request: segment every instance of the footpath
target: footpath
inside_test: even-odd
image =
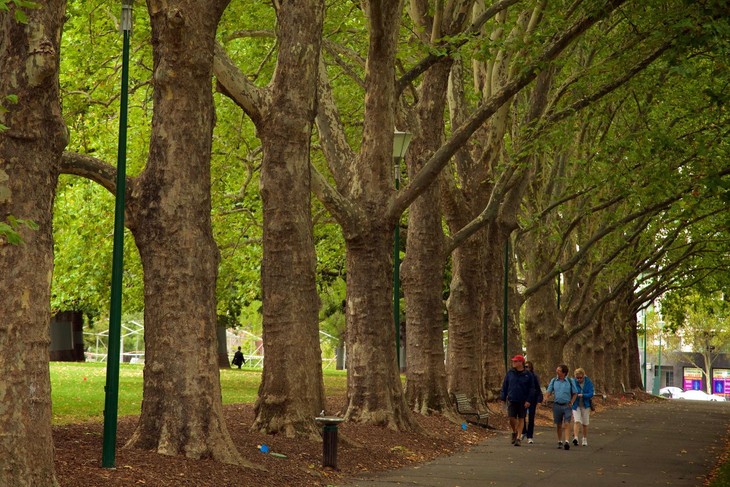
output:
[[[700,487],[727,447],[730,424],[730,402],[709,402],[678,400],[664,400],[638,403],[605,410],[592,416],[588,433],[588,446],[573,446],[567,451],[557,449],[557,437],[554,428],[536,427],[535,444],[523,442],[521,447],[512,447],[508,431],[487,440],[467,452],[441,458],[427,464],[356,478],[347,486],[359,487],[427,486],[432,487],[518,487],[582,485],[591,487],[645,486]]]

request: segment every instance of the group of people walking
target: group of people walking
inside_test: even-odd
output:
[[[506,402],[508,415],[512,431],[511,440],[513,445],[519,447],[525,438],[529,444],[534,443],[534,424],[537,404],[546,403],[551,395],[553,396],[553,421],[556,427],[559,448],[569,450],[571,445],[571,422],[572,424],[572,445],[588,446],[587,434],[591,411],[593,407],[594,388],[591,380],[587,377],[584,369],[580,368],[575,369],[573,378],[568,377],[569,370],[567,365],[561,364],[556,367],[556,376],[551,379],[544,394],[538,377],[534,370],[533,363],[525,360],[524,356],[518,354],[512,358],[512,367],[505,376],[499,398]]]

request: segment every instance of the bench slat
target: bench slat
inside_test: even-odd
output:
[[[469,416],[476,416],[478,420],[487,419],[489,417],[488,413],[481,413],[472,406],[471,402],[465,394],[459,393],[455,393],[454,396],[456,400],[456,404],[457,412],[462,415]]]

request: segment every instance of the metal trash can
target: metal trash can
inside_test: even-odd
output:
[[[322,466],[337,469],[337,454],[338,432],[338,424],[344,421],[344,418],[334,417],[328,417],[322,416],[315,418],[315,421],[323,425],[323,455]]]

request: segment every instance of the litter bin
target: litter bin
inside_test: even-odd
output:
[[[315,421],[323,426],[323,457],[322,466],[337,469],[337,453],[338,431],[338,424],[344,421],[344,418],[322,416],[315,418]]]

